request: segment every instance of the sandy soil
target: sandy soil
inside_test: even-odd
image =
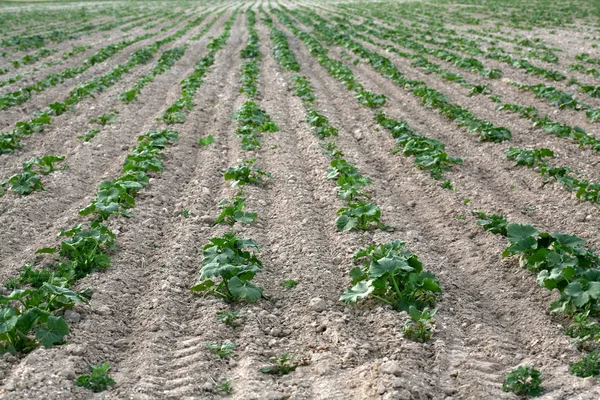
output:
[[[184,124],[175,126],[181,139],[166,150],[165,171],[155,174],[137,197],[132,217],[110,219],[110,226],[117,234],[117,250],[111,254],[111,267],[77,282],[77,289],[94,288],[91,304],[74,308],[66,344],[21,355],[0,357],[0,397],[8,399],[221,399],[216,386],[231,379],[234,399],[517,399],[515,395],[501,391],[504,374],[522,364],[533,364],[544,373],[544,399],[600,399],[600,387],[594,378],[582,379],[569,374],[569,365],[582,355],[563,332],[569,320],[547,312],[554,295],[537,285],[534,276],[519,267],[516,260],[500,258],[507,241],[477,228],[471,210],[499,211],[513,221],[532,224],[546,230],[574,233],[588,240],[591,247],[600,248],[598,206],[577,200],[557,184],[548,184],[532,169],[516,167],[502,155],[508,146],[553,148],[558,163],[567,164],[588,179],[600,181],[598,154],[530,127],[530,122],[497,110],[487,97],[469,97],[466,89],[422,72],[400,57],[386,54],[406,76],[424,81],[479,117],[510,129],[514,138],[506,144],[483,143],[362,62],[348,65],[365,88],[386,95],[385,113],[409,123],[416,131],[445,143],[449,155],[463,158],[464,164],[445,174],[457,191],[444,190],[428,173],[414,169],[412,159],[391,152],[396,147],[390,134],[375,123],[373,111],[358,104],[353,95],[321,66],[298,39],[271,14],[277,27],[287,33],[290,46],[319,98],[314,106],[340,130],[335,142],[362,174],[374,181],[367,189],[382,211],[382,220],[396,230],[342,233],[335,226],[336,211],[342,206],[334,182],[324,179],[329,162],[306,121],[306,111],[290,84],[291,73],[282,70],[273,55],[269,31],[257,11],[261,55],[258,105],[274,119],[281,131],[265,134],[262,149],[250,153],[241,149],[232,115],[246,99],[240,92],[240,51],[247,43],[246,13],[239,13],[225,48],[218,52]],[[42,178],[47,189],[22,198],[11,192],[0,199],[0,280],[4,282],[17,274],[22,265],[44,260],[33,251],[57,243],[56,234],[62,229],[86,220],[76,213],[95,196],[98,183],[118,177],[124,158],[141,133],[164,126],[155,119],[182,94],[179,82],[194,71],[194,63],[208,52],[206,45],[221,33],[233,11],[231,7],[200,40],[190,41],[211,18],[162,50],[188,43],[186,54],[168,71],[156,77],[130,105],[117,98],[152,66],[139,66],[111,88],[61,116],[44,133],[26,138],[23,150],[0,156],[0,179],[18,172],[22,161],[45,154],[65,155],[69,168]],[[212,225],[219,201],[235,193],[223,178],[221,170],[254,156],[259,167],[274,174],[266,186],[246,188],[247,209],[258,212],[259,220],[248,226],[235,226],[235,231],[260,243],[265,269],[254,279],[270,298],[252,304],[234,303],[189,294],[200,267],[202,246],[227,228]],[[399,332],[407,315],[371,301],[352,307],[337,301],[341,292],[350,285],[351,254],[361,246],[401,239],[440,280],[443,289],[433,339],[425,344],[411,342]],[[1,113],[3,129],[64,95],[76,84],[108,70],[132,52],[176,31],[182,25],[130,47],[72,81],[38,95],[22,106]],[[599,138],[598,124],[588,124],[582,114],[553,108],[501,81],[490,81],[444,64],[473,83],[485,82],[505,100],[534,105],[562,122],[581,126]],[[75,385],[75,378],[101,362],[109,362],[116,386],[97,395]],[[276,378],[258,371],[272,357],[288,352],[301,356],[307,363],[288,375]],[[87,144],[75,138],[91,128],[89,119],[115,109],[119,118]],[[236,342],[232,356],[224,361],[206,349],[205,343]],[[215,320],[216,311],[236,311],[245,316],[235,330]],[[534,79],[504,65],[507,79]],[[198,146],[198,138],[212,134],[216,143],[206,147]],[[329,57],[344,60],[343,49],[330,47]],[[291,290],[280,283],[293,278],[299,284]]]

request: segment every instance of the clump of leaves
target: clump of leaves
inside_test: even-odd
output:
[[[581,360],[575,363],[571,364],[570,368],[572,373],[575,375],[583,378],[593,376],[600,375],[600,353],[596,350],[591,352],[584,355]]]
[[[90,120],[89,123],[94,123],[98,124],[102,126],[105,126],[110,123],[117,119],[117,113],[118,112],[114,111],[112,112],[103,114]]]
[[[572,323],[566,331],[567,335],[568,335],[575,339],[578,344],[578,349],[588,351],[600,350],[598,342],[600,339],[600,325],[596,322],[589,319],[590,310],[586,310],[585,312],[575,315]]]
[[[244,160],[242,164],[227,169],[224,174],[224,178],[226,181],[231,180],[233,181],[231,185],[233,187],[242,186],[246,184],[255,184],[260,185],[265,183],[264,178],[272,178],[272,175],[253,165],[256,161],[256,157],[251,159]]]
[[[21,195],[28,195],[32,193],[37,190],[44,190],[44,187],[39,176],[34,172],[29,171],[17,174],[12,176],[3,182],[2,181],[1,187],[2,187],[1,191],[4,192],[5,188],[9,186],[11,190]]]
[[[298,282],[295,280],[287,280],[282,282],[281,281],[281,285],[286,288],[291,289],[292,289],[297,286]]]
[[[92,374],[88,375],[84,374],[78,377],[76,382],[77,386],[81,386],[91,390],[94,392],[100,392],[106,390],[110,386],[115,385],[115,382],[108,374],[110,368],[109,364],[106,362],[100,365],[92,366],[88,366]]]
[[[431,339],[433,333],[432,331],[434,322],[433,319],[437,311],[437,309],[430,310],[429,308],[425,308],[423,311],[419,311],[416,307],[411,305],[409,308],[410,319],[406,321],[406,322],[402,329],[402,334],[406,337],[416,342],[425,342]]]
[[[233,389],[231,385],[231,381],[225,381],[217,386],[216,390],[218,393],[225,394],[231,394],[233,391]]]
[[[338,229],[339,230],[344,232],[354,230],[367,230],[377,228],[386,231],[391,231],[394,229],[380,221],[381,211],[377,204],[357,201],[350,203],[345,207],[341,208],[336,213],[340,215],[335,222]]]
[[[92,130],[88,130],[84,135],[77,136],[77,139],[84,140],[85,142],[89,142],[91,140],[97,135],[100,133],[100,130],[96,129],[90,129]]]
[[[236,324],[236,320],[241,319],[245,316],[244,315],[239,313],[226,311],[221,311],[216,313],[217,320],[233,328],[237,328],[238,324]]]
[[[274,365],[267,366],[260,369],[261,372],[274,375],[285,375],[291,372],[295,371],[298,366],[307,364],[306,362],[301,360],[299,355],[294,356],[290,356],[288,352],[279,357],[272,357],[268,360]]]
[[[506,157],[510,159],[515,160],[516,165],[533,167],[542,164],[545,157],[553,157],[554,153],[550,150],[546,148],[543,148],[531,150],[527,150],[518,148],[510,147],[505,152]]]
[[[208,135],[208,136],[200,138],[199,137],[199,141],[198,141],[201,146],[207,146],[213,143],[214,143],[214,139],[212,135]]]
[[[204,246],[202,266],[200,273],[199,282],[191,288],[192,293],[202,293],[222,298],[231,301],[244,300],[248,302],[256,302],[262,297],[262,289],[254,285],[251,281],[256,273],[261,271],[262,263],[253,252],[243,249],[253,249],[257,251],[261,248],[252,239],[238,238],[233,232],[229,232],[220,237],[210,238],[210,243]],[[221,278],[221,282],[215,282],[215,278]]]
[[[506,392],[512,392],[520,396],[529,396],[534,397],[539,395],[543,391],[541,375],[541,372],[529,366],[522,366],[504,375],[506,376],[503,385],[503,390]]]
[[[237,111],[232,117],[238,122],[237,135],[242,139],[242,148],[245,150],[254,150],[261,147],[261,141],[260,132],[275,132],[279,131],[279,128],[267,113],[263,110],[254,102],[246,101]]]
[[[243,211],[246,199],[240,196],[236,196],[231,200],[225,199],[218,203],[218,208],[222,211],[215,221],[213,225],[216,225],[222,223],[232,226],[237,222],[249,224],[255,221],[258,216],[256,212],[247,212]]]
[[[503,215],[496,214],[488,215],[484,212],[473,211],[472,214],[479,218],[476,222],[477,226],[482,226],[485,230],[495,234],[500,234],[503,236],[507,236],[507,228],[508,222]]]
[[[395,241],[383,244],[377,244],[357,250],[353,256],[354,260],[361,262],[361,266],[353,268],[350,272],[353,287],[347,290],[340,296],[340,300],[348,304],[353,304],[369,296],[391,306],[398,311],[409,311],[411,305],[419,310],[435,306],[436,294],[442,292],[437,277],[431,272],[423,271],[423,267],[417,256],[405,247],[405,243],[401,241]]]
[[[233,350],[236,346],[237,345],[233,342],[228,342],[230,343],[212,344],[207,343],[205,346],[209,349],[215,354],[216,354],[221,358],[226,358],[230,356]]]
[[[36,157],[30,160],[23,163],[23,167],[24,171],[29,172],[42,173],[40,174],[47,175],[55,170],[55,163],[63,161],[66,158],[63,156],[58,156],[50,155],[39,158],[41,157]]]

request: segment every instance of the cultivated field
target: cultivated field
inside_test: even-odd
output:
[[[600,347],[600,213],[600,14],[590,1],[435,0],[430,2],[225,1],[202,0],[195,2],[128,2],[0,3],[0,398],[13,399],[511,399],[538,394],[541,399],[600,399]]]

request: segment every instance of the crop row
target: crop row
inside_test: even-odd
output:
[[[93,216],[93,220],[87,229],[80,224],[59,234],[64,240],[56,247],[39,249],[35,254],[51,254],[55,258],[53,263],[40,268],[29,265],[25,266],[19,276],[10,280],[6,285],[15,289],[9,296],[0,296],[0,317],[3,321],[0,325],[0,353],[25,353],[41,345],[48,347],[64,342],[65,336],[69,334],[68,324],[61,316],[64,310],[78,303],[88,303],[91,296],[90,289],[75,293],[71,288],[73,283],[93,271],[107,268],[110,264],[110,252],[115,249],[115,234],[104,224],[111,215],[128,216],[135,205],[136,194],[149,183],[149,174],[162,171],[164,155],[163,149],[178,138],[178,132],[169,129],[150,131],[138,137],[138,145],[135,145],[125,159],[120,177],[114,180],[101,183],[95,199],[86,207],[79,212],[82,216]],[[219,37],[209,44],[213,47],[221,42]]]
[[[381,244],[376,243],[364,248],[359,249],[352,255],[356,266],[350,270],[352,287],[341,294],[340,301],[351,305],[370,297],[389,305],[395,309],[409,312],[411,319],[407,321],[402,331],[404,335],[413,340],[426,341],[431,337],[432,319],[436,311],[428,309],[435,305],[437,294],[442,292],[437,278],[432,273],[423,271],[423,266],[416,255],[406,248],[404,242],[398,240]],[[327,170],[326,179],[333,180],[338,184],[338,195],[345,205],[337,211],[336,228],[342,232],[378,229],[392,232],[392,228],[381,222],[381,210],[372,200],[372,196],[364,190],[371,182],[369,178],[362,175],[355,166],[344,158],[344,153],[339,149],[334,141],[321,142],[325,154],[331,158],[330,166]],[[315,105],[317,98],[308,77],[294,73],[290,78],[296,96],[301,99],[306,111],[306,120],[317,138],[331,140],[338,135],[338,129],[331,125],[327,117],[319,113]],[[298,72],[300,67],[288,45],[285,33],[276,28],[269,17],[265,16],[264,20],[271,30],[274,56],[284,70]],[[350,81],[360,85],[355,78],[344,75],[340,76],[333,71],[329,73],[342,82]],[[293,27],[290,20],[278,10],[271,10],[289,28]],[[318,58],[321,65],[327,65],[327,54],[320,54]],[[296,30],[297,36],[306,42],[312,43],[309,37]],[[364,106],[370,107],[355,95],[357,101]]]
[[[22,138],[35,132],[40,132],[44,130],[46,126],[51,124],[54,116],[58,116],[72,109],[74,105],[81,101],[85,98],[93,96],[95,93],[104,91],[118,82],[123,75],[129,72],[138,65],[144,64],[150,61],[155,53],[164,45],[173,41],[182,36],[193,27],[201,22],[197,19],[190,23],[184,28],[172,35],[163,39],[159,40],[148,46],[133,53],[125,63],[113,67],[110,71],[99,77],[95,77],[90,80],[79,85],[70,91],[68,98],[61,102],[56,102],[51,104],[46,108],[40,111],[34,112],[34,118],[28,121],[17,122],[14,129],[8,133],[4,133],[0,135],[0,154],[13,151],[23,146],[20,141]]]

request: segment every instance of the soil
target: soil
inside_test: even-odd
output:
[[[274,56],[269,31],[256,7],[261,56],[258,105],[279,125],[279,133],[265,133],[262,148],[251,153],[241,149],[232,115],[247,99],[240,91],[241,50],[249,41],[245,12],[238,13],[225,48],[218,51],[184,124],[176,125],[180,141],[165,149],[164,171],[151,174],[150,184],[138,194],[131,218],[112,218],[108,224],[117,235],[117,249],[110,255],[111,267],[77,282],[75,289],[93,288],[91,304],[70,310],[70,333],[64,345],[0,359],[0,397],[7,399],[218,399],[218,385],[231,380],[234,399],[517,399],[502,390],[503,375],[520,365],[533,365],[543,373],[544,399],[600,399],[600,388],[596,379],[571,376],[568,366],[582,356],[564,332],[570,320],[547,311],[556,294],[537,286],[534,275],[519,267],[517,259],[500,257],[508,242],[476,226],[472,210],[503,213],[510,221],[531,224],[543,230],[573,233],[587,240],[591,248],[600,248],[598,205],[578,200],[558,184],[547,183],[532,169],[517,167],[503,156],[507,147],[551,147],[557,154],[556,165],[568,165],[589,180],[600,181],[598,154],[571,141],[544,134],[527,121],[501,111],[486,96],[469,96],[467,89],[422,72],[405,59],[385,53],[410,79],[420,79],[479,117],[510,129],[514,138],[505,144],[483,143],[363,62],[353,65],[341,48],[329,47],[329,57],[345,61],[366,89],[386,95],[385,113],[444,143],[449,155],[464,160],[445,175],[457,189],[446,190],[426,172],[415,169],[412,159],[392,152],[396,145],[389,132],[375,124],[373,111],[358,104],[353,93],[331,76],[272,12],[274,24],[288,35],[289,44],[318,98],[314,106],[340,131],[334,141],[361,173],[373,180],[368,190],[382,211],[382,220],[395,230],[342,233],[335,226],[336,211],[343,206],[334,181],[324,179],[330,162],[306,121],[306,109],[292,89],[290,72],[282,70]],[[184,57],[143,89],[138,100],[126,105],[117,98],[152,66],[138,66],[111,88],[58,117],[45,132],[25,138],[23,150],[1,156],[0,178],[19,172],[23,161],[45,154],[65,155],[68,168],[43,177],[46,190],[21,197],[9,191],[0,201],[0,282],[13,278],[24,264],[40,264],[48,258],[34,254],[36,249],[56,245],[59,230],[87,221],[77,213],[95,197],[99,182],[118,178],[124,158],[143,132],[164,127],[157,119],[181,94],[180,81],[194,72],[194,63],[209,52],[206,45],[221,33],[234,8],[229,8],[200,40],[190,41],[211,18],[161,50],[189,44]],[[264,269],[254,279],[268,297],[255,303],[234,303],[190,294],[202,261],[202,249],[209,239],[229,231],[225,226],[212,226],[219,201],[236,193],[223,178],[222,170],[255,156],[259,167],[274,174],[266,185],[246,187],[247,209],[258,212],[259,219],[249,226],[235,226],[235,233],[259,242]],[[340,295],[350,284],[351,255],[360,247],[402,239],[443,285],[432,341],[413,343],[400,333],[408,314],[370,300],[351,307],[338,301]],[[63,96],[77,84],[105,72],[133,52],[181,28],[182,24],[123,50],[104,63],[1,114],[3,130]],[[583,126],[587,132],[600,138],[598,123],[590,124],[582,113],[557,110],[501,81],[490,81],[430,58],[474,83],[485,82],[506,101],[533,105],[564,123]],[[75,384],[76,377],[99,363],[108,362],[117,385],[97,395]],[[259,372],[270,360],[285,353],[299,356],[304,364],[281,378]],[[92,128],[88,120],[113,109],[119,117],[89,143],[76,138]],[[223,360],[206,349],[208,343],[236,342],[232,356]],[[233,311],[244,315],[236,329],[217,321],[217,311]],[[501,65],[507,79],[536,81],[519,70]],[[214,144],[199,146],[198,138],[213,135]],[[299,282],[293,289],[280,285],[290,278]],[[81,62],[83,55],[68,60],[63,67]],[[101,36],[86,37],[94,47]],[[118,40],[117,29],[105,43]],[[383,53],[379,47],[361,42],[366,47]]]

